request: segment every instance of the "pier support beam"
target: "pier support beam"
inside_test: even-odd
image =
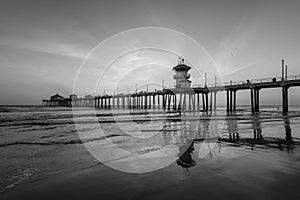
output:
[[[231,111],[230,110],[229,105],[230,104],[229,101],[229,94],[230,96],[229,90],[226,91],[227,95],[226,93],[227,101],[226,100],[227,108],[227,112]]]
[[[259,111],[260,102],[259,104],[260,101],[259,98],[259,93],[260,89],[251,89],[251,109],[252,113],[260,112]]]
[[[157,98],[158,102],[158,109],[160,109],[160,95],[157,95],[158,100]]]
[[[191,94],[188,94],[189,100],[189,110],[191,110],[192,109],[191,104]]]
[[[162,98],[163,102],[163,108],[165,111],[166,107],[166,103],[167,99],[165,98],[168,97],[164,94],[162,95],[163,99]]]
[[[259,88],[258,90],[256,90],[257,95],[256,93],[257,96],[256,99],[256,112],[259,112],[260,108],[260,97],[259,90],[260,92]]]
[[[168,105],[167,110],[170,110],[171,102],[172,95],[170,94],[166,96],[168,96]]]
[[[193,110],[195,111],[196,109],[196,95],[194,93],[192,97]]]
[[[180,93],[179,101],[178,108],[179,112],[182,108],[182,104],[181,106],[182,100],[182,93]]]
[[[236,111],[236,90],[228,90],[226,91],[227,95],[226,93],[227,101],[227,112],[231,112]],[[216,105],[216,100],[215,103]]]
[[[213,102],[213,94],[214,93],[210,92],[210,111],[212,111],[212,110],[213,104],[212,106]]]
[[[254,113],[254,89],[250,89],[250,94],[251,108],[251,112]]]
[[[233,111],[236,111],[236,92],[238,91],[233,91]]]
[[[186,110],[186,94],[184,92],[183,96],[184,94],[183,99],[183,103],[182,110]]]
[[[131,96],[128,96],[127,99],[127,106],[130,110],[131,106]]]
[[[205,94],[206,100],[206,110],[204,111],[208,112],[208,111],[209,107],[208,109],[209,102],[208,97],[208,93]]]
[[[200,110],[200,95],[201,94],[197,93],[197,110]]]
[[[216,110],[217,104],[216,106],[217,102],[217,92],[214,92],[214,111],[216,111]]]
[[[232,95],[233,97],[233,92],[231,89],[229,95],[230,93],[230,102],[229,106],[230,108],[230,112],[234,111],[233,110],[233,102]]]
[[[173,96],[173,110],[174,110],[178,109],[176,108],[177,102],[177,96],[175,93]]]
[[[206,111],[206,108],[205,101],[206,103],[205,98],[205,94],[202,94],[202,101],[203,107],[203,111]]]

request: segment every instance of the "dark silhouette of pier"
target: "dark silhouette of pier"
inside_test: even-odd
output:
[[[82,98],[78,98],[75,94],[66,99],[66,106],[79,107],[114,108],[140,109],[163,108],[164,110],[171,111],[171,110],[180,111],[190,110],[207,112],[217,109],[217,94],[221,92],[226,92],[226,107],[227,112],[232,112],[236,111],[237,105],[237,92],[243,90],[248,90],[250,94],[250,99],[249,101],[252,113],[259,112],[260,104],[260,91],[264,89],[277,88],[282,88],[282,109],[283,113],[288,112],[288,88],[300,86],[300,75],[296,76],[287,76],[287,67],[282,59],[282,76],[270,78],[256,79],[241,81],[231,81],[226,83],[218,84],[217,82],[212,86],[208,86],[205,79],[205,85],[203,86],[195,87],[191,86],[190,76],[187,72],[191,67],[184,64],[184,59],[180,58],[179,59],[178,65],[173,68],[176,74],[172,77],[176,80],[176,86],[173,88],[162,88],[161,90],[149,91],[141,91],[133,93],[120,93],[113,95],[102,95],[94,96],[88,95]],[[58,105],[48,100],[43,100],[43,105]]]

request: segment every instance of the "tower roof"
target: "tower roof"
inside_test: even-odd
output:
[[[173,67],[173,70],[178,71],[187,71],[191,69],[191,67],[184,64],[178,64],[177,66]]]

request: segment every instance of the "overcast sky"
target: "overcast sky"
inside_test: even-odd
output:
[[[191,71],[193,84],[203,84],[202,76],[204,71],[209,71],[208,75],[211,79],[217,72],[223,81],[234,80],[241,80],[279,76],[281,72],[281,59],[285,58],[290,74],[300,74],[300,61],[299,57],[300,47],[300,3],[296,1],[244,1],[240,0],[204,1],[176,1],[172,0],[148,1],[139,0],[121,1],[61,1],[1,0],[0,13],[0,104],[40,104],[42,98],[46,98],[58,92],[63,95],[71,94],[75,84],[75,90],[79,95],[83,95],[95,93],[110,92],[118,87],[120,91],[134,90],[136,84],[141,88],[149,83],[153,89],[164,80],[166,85],[172,85],[172,67],[177,64],[177,55],[184,55],[193,67]],[[280,90],[276,89],[268,91],[263,91],[262,103],[280,103]],[[123,37],[114,37],[108,40],[111,36],[124,31],[142,27],[159,27],[163,29],[140,29],[136,32],[126,32]],[[290,103],[294,104],[298,102],[297,89],[291,90]],[[238,96],[240,103],[247,103],[248,93],[242,92]],[[166,50],[152,49],[133,50],[147,45],[161,47]],[[91,50],[104,41],[108,41],[96,48],[91,54]],[[214,63],[215,72],[211,71],[209,66]],[[85,58],[84,69],[78,70]],[[199,43],[203,48],[195,46],[192,41]],[[103,70],[111,63],[108,70]],[[117,56],[121,57],[112,62]],[[78,72],[80,76],[75,79]],[[95,84],[100,79],[99,85]]]

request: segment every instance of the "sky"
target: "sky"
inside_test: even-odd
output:
[[[166,0],[154,1],[149,0],[95,1],[59,0],[45,1],[0,0],[0,105],[30,105],[41,104],[41,100],[49,98],[53,94],[59,93],[65,96],[75,93],[81,96],[89,94],[99,94],[140,90],[160,88],[163,80],[166,87],[174,84],[172,78],[174,73],[172,69],[177,63],[178,56],[182,56],[186,59],[186,63],[192,66],[191,75],[192,85],[204,84],[203,75],[207,71],[209,83],[213,83],[216,74],[219,82],[274,77],[281,77],[281,59],[285,59],[289,74],[300,75],[300,61],[299,57],[300,47],[300,22],[299,1],[269,1],[253,0],[249,1],[237,0],[218,1],[214,0],[206,1],[197,0],[193,1]],[[280,104],[280,89],[262,90],[262,103]],[[290,104],[300,104],[300,94],[298,89],[290,89]],[[243,104],[249,103],[249,92],[239,92],[238,97],[238,103]]]

